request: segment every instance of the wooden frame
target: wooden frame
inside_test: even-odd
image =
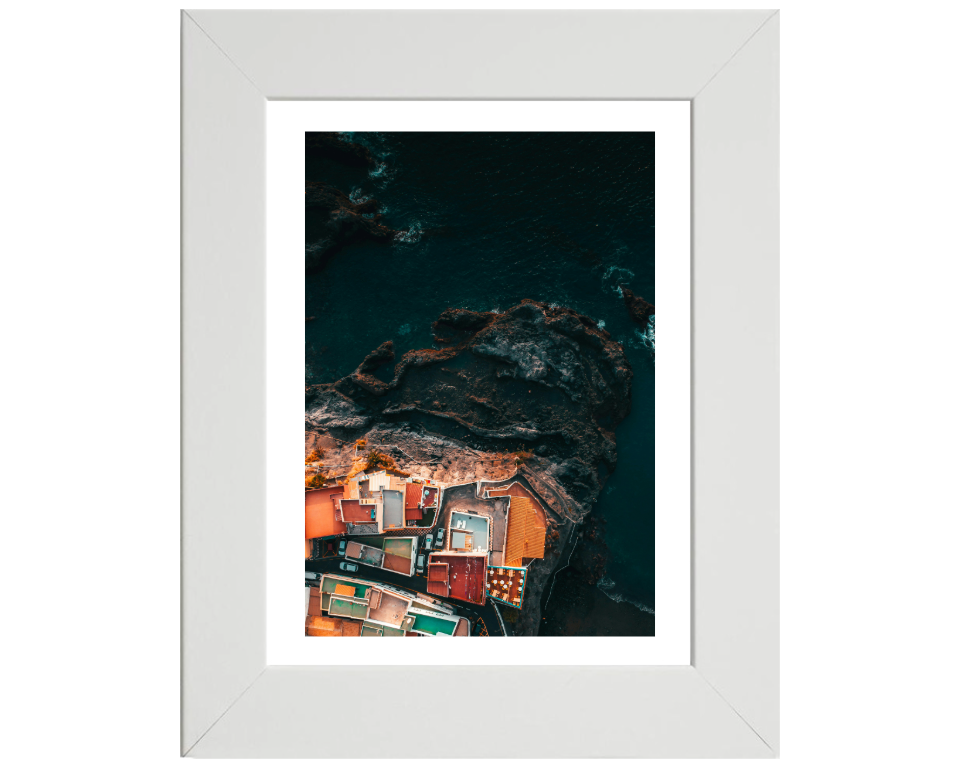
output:
[[[492,12],[188,11],[182,17],[182,754],[203,757],[458,757],[459,740],[440,728],[426,747],[420,741],[330,740],[316,726],[320,706],[336,691],[337,706],[324,714],[326,732],[359,705],[363,678],[391,676],[400,688],[417,686],[428,670],[414,667],[265,667],[265,478],[265,114],[269,99],[682,99],[693,103],[693,664],[688,667],[458,667],[445,669],[445,684],[470,686],[484,705],[484,693],[522,685],[528,701],[526,728],[473,748],[470,757],[775,757],[779,743],[778,528],[778,97],[778,14],[773,11],[685,12]],[[366,54],[352,55],[360,37]]]

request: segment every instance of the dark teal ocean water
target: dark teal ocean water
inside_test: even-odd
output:
[[[614,338],[623,343],[635,374],[631,415],[617,428],[618,468],[609,478],[596,510],[606,520],[607,574],[600,587],[610,598],[654,610],[654,359],[649,340],[628,315],[617,287],[622,283],[655,304],[654,245],[654,135],[635,133],[431,133],[353,134],[352,139],[368,146],[380,161],[374,172],[343,167],[327,161],[307,159],[306,180],[329,182],[355,198],[373,196],[385,206],[383,224],[406,232],[403,243],[350,245],[334,257],[322,273],[306,277],[306,314],[317,318],[306,325],[307,383],[329,382],[352,371],[371,350],[387,339],[393,340],[399,353],[432,345],[431,323],[449,306],[484,311],[509,308],[526,298],[567,306],[601,321]]]

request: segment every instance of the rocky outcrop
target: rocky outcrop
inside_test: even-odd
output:
[[[583,519],[596,500],[604,478],[616,467],[615,427],[629,413],[632,372],[621,347],[594,320],[570,310],[528,300],[500,314],[456,309],[446,310],[433,325],[437,348],[410,351],[396,361],[393,345],[388,341],[368,355],[355,372],[336,382],[307,388],[306,429],[322,429],[341,439],[354,440],[375,426],[402,425],[467,445],[476,453],[519,464],[538,481],[550,486],[559,500],[557,513],[575,523]]]
[[[346,140],[341,133],[329,132],[306,132],[305,137],[305,149],[308,156],[319,157],[330,160],[350,167],[367,168],[373,168],[376,164],[376,159],[368,149],[360,144]]]
[[[634,294],[628,287],[621,285],[620,289],[626,306],[631,318],[642,327],[646,327],[651,316],[655,314],[655,306],[639,296]]]
[[[356,203],[340,190],[321,182],[307,182],[305,190],[306,222],[305,268],[307,273],[319,272],[334,254],[346,245],[364,240],[390,242],[399,233],[382,224],[378,201],[371,198]]]
[[[306,388],[305,418],[308,446],[323,447],[325,470],[331,477],[348,472],[356,463],[356,440],[365,439],[365,447],[389,455],[404,472],[449,485],[487,480],[503,484],[518,476],[547,504],[548,544],[545,557],[529,563],[529,597],[511,632],[534,636],[540,629],[540,601],[555,570],[566,564],[578,529],[596,501],[606,476],[616,467],[615,427],[629,414],[633,373],[619,344],[592,319],[574,311],[529,300],[502,313],[447,309],[433,325],[436,348],[410,351],[397,359],[393,343],[388,340],[367,355],[354,372],[336,382]]]

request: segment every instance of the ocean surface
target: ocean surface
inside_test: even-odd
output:
[[[329,382],[350,373],[370,351],[387,339],[395,342],[398,357],[408,350],[432,346],[431,324],[448,306],[487,311],[509,308],[528,298],[569,307],[598,320],[624,347],[635,374],[631,415],[617,428],[618,468],[608,479],[595,510],[606,521],[607,569],[599,587],[608,600],[630,604],[647,613],[655,612],[654,542],[654,327],[642,329],[630,319],[618,288],[621,283],[649,301],[656,303],[654,265],[654,137],[648,133],[363,133],[346,137],[367,146],[379,160],[375,170],[350,169],[328,161],[307,158],[306,181],[326,181],[357,199],[371,196],[382,202],[383,224],[405,232],[400,243],[348,245],[320,273],[306,278],[306,315],[317,318],[306,325],[307,383]]]

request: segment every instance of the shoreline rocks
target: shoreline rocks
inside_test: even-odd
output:
[[[433,325],[436,348],[409,351],[397,360],[392,342],[387,341],[368,354],[354,372],[335,382],[305,388],[305,428],[309,444],[322,444],[334,473],[351,465],[357,439],[391,456],[404,471],[449,484],[489,480],[504,480],[519,473],[548,504],[548,530],[552,531],[547,556],[530,564],[530,578],[542,588],[549,581],[572,534],[595,505],[605,479],[616,467],[617,455],[614,428],[629,414],[633,373],[621,345],[593,320],[572,310],[528,300],[500,314],[448,308]],[[515,628],[519,634],[537,634],[540,622],[538,591],[533,589]]]
[[[627,286],[619,285],[626,306],[631,318],[645,329],[651,316],[655,314],[655,306],[639,296],[634,294]]]
[[[329,262],[330,258],[346,245],[364,240],[386,242],[393,240],[399,233],[381,223],[382,216],[379,212],[380,204],[372,198],[359,202],[354,202],[343,192],[323,182],[306,182],[305,191],[306,225],[305,269],[307,274],[318,272]]]

